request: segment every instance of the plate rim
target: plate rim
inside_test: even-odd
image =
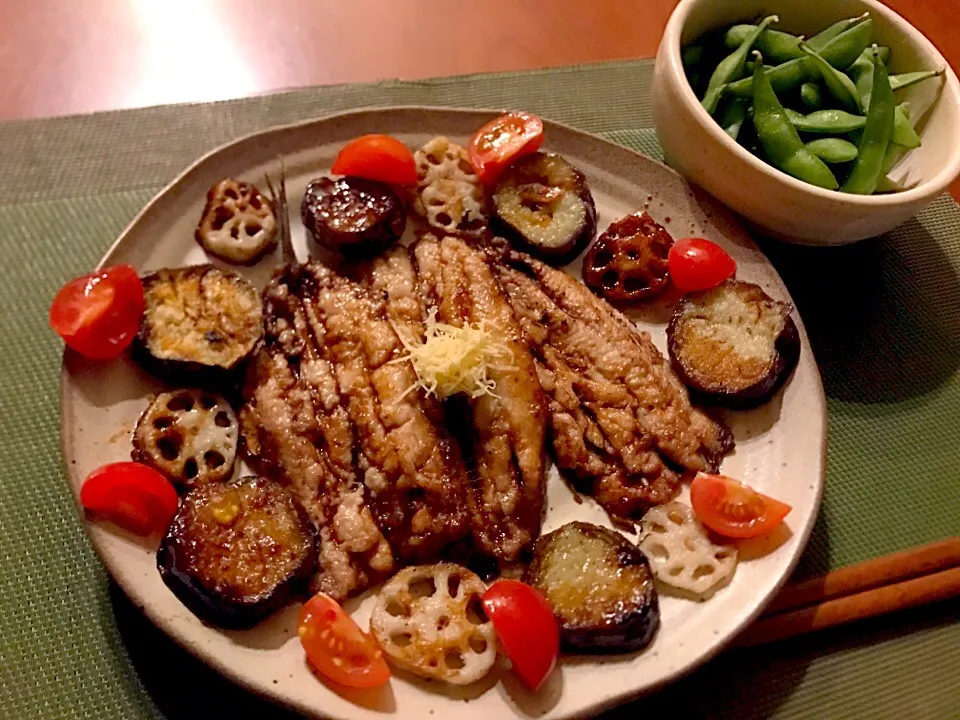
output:
[[[799,529],[796,550],[781,576],[753,608],[735,623],[722,641],[642,688],[615,692],[603,701],[596,702],[575,717],[598,714],[659,690],[685,676],[708,662],[734,643],[738,635],[757,618],[792,575],[802,557],[821,511],[825,485],[828,448],[829,418],[822,377],[801,316],[780,274],[759,247],[736,214],[704,191],[717,210],[724,212],[753,249],[760,251],[793,305],[802,347],[809,355],[814,371],[815,413],[822,427],[818,441],[820,452],[816,460],[819,470],[814,488],[813,509],[804,526]],[[200,661],[248,692],[311,717],[330,717],[311,704],[260,685],[243,673],[235,670],[218,655],[206,652],[185,633],[163,621],[147,603],[140,607],[127,585],[113,570],[109,555],[86,515],[73,488],[81,484],[82,478],[76,477],[71,452],[72,425],[63,410],[68,400],[69,374],[65,347],[59,376],[58,397],[61,460],[64,476],[84,531],[104,568],[125,594],[149,620],[169,638]],[[485,117],[489,118],[505,112],[503,108],[473,108],[414,104],[404,105],[367,106],[326,114],[303,120],[275,125],[240,135],[207,151],[188,164],[139,210],[105,251],[93,271],[102,269],[121,246],[130,241],[136,227],[158,202],[205,162],[237,145],[257,138],[360,115],[403,112],[440,112],[477,117],[479,126]],[[637,157],[641,162],[652,163],[692,187],[698,187],[658,159],[590,132],[541,116],[547,131],[552,126]]]

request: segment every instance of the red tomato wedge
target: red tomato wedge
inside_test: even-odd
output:
[[[144,301],[142,285],[135,269],[128,265],[120,265],[77,278],[69,282],[57,293],[50,308],[49,321],[51,326],[68,346],[90,359],[109,359],[119,356],[132,341],[138,330],[144,307]]]
[[[86,509],[104,517],[119,526],[137,535],[146,537],[156,532],[164,531],[170,523],[177,509],[178,497],[173,485],[159,472],[145,465],[134,462],[118,462],[103,466],[93,471],[87,478],[81,488],[80,495],[81,504]]]
[[[515,670],[523,683],[533,690],[538,689],[550,675],[559,657],[559,627],[552,609],[546,599],[533,587],[516,580],[505,579],[494,582],[483,596],[482,603]]]
[[[504,169],[519,157],[536,152],[542,144],[544,137],[543,121],[538,117],[529,113],[514,112],[503,115],[485,124],[471,138],[468,145],[469,159],[479,179],[485,184],[492,184]]]
[[[708,528],[721,535],[732,538],[751,538],[768,533],[779,525],[792,508],[787,504],[758,492],[743,483],[724,476],[699,473],[692,482],[690,492],[692,507],[699,520]]]
[[[301,613],[298,630],[299,637],[309,662],[319,673],[338,684],[354,688],[371,688],[386,684],[392,675],[379,646],[372,636],[363,632],[338,603],[324,593],[318,593],[305,604]]]
[[[704,290],[714,287],[732,276],[736,269],[736,264],[732,257],[716,244],[703,238],[685,238],[675,242],[668,254],[668,267],[672,282],[678,288],[686,292]]]
[[[388,135],[380,134],[370,134],[358,138],[346,144],[339,153],[331,169],[334,174],[352,176],[394,185],[415,185],[417,181],[417,170],[413,154],[402,142]]]

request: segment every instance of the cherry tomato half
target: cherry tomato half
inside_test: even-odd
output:
[[[528,113],[514,112],[505,114],[485,124],[471,138],[468,145],[468,152],[471,165],[483,184],[492,184],[504,169],[519,157],[536,152],[542,144],[544,137],[543,123],[539,117]]]
[[[690,490],[691,504],[697,517],[706,527],[723,536],[734,538],[749,538],[765,534],[775,528],[792,509],[790,505],[760,493],[740,482],[724,476],[699,473],[692,482]]]
[[[380,134],[370,134],[355,139],[345,145],[339,153],[332,167],[332,174],[346,175],[373,180],[395,185],[415,185],[417,181],[417,170],[413,154],[402,142],[388,135]]]
[[[117,525],[133,533],[144,537],[166,529],[177,510],[178,498],[173,485],[159,472],[145,465],[134,462],[118,462],[103,466],[91,472],[80,489],[80,500],[84,508],[106,518]]]
[[[688,238],[675,241],[668,254],[668,267],[672,282],[678,288],[686,292],[704,290],[714,287],[732,276],[736,269],[736,264],[732,257],[716,244],[703,238]]]
[[[132,341],[138,330],[144,307],[142,284],[134,268],[128,265],[120,265],[77,278],[69,282],[57,293],[50,308],[49,321],[51,326],[69,347],[91,359],[108,359],[118,356]]]
[[[482,603],[515,670],[524,684],[534,690],[538,689],[552,672],[559,656],[559,627],[552,609],[547,600],[533,587],[516,580],[504,579],[495,582],[483,595]]]
[[[392,675],[379,646],[372,636],[363,632],[338,603],[324,593],[318,593],[305,604],[301,613],[298,630],[299,637],[309,662],[316,670],[327,678],[342,685],[355,688],[371,688],[385,684]]]

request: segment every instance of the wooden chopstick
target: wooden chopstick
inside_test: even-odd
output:
[[[886,613],[960,596],[960,538],[955,537],[837,570],[821,578],[786,587],[776,598],[762,617],[738,636],[737,644],[741,646],[758,645]]]
[[[918,576],[932,573],[960,565],[960,537],[953,537],[922,546],[898,552],[833,571],[822,577],[787,586],[778,594],[763,613],[767,615],[886,585]]]

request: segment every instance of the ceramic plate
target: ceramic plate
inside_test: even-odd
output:
[[[736,436],[736,452],[723,462],[722,471],[794,506],[782,533],[741,546],[742,561],[731,584],[703,604],[661,594],[662,625],[652,645],[642,653],[616,657],[566,657],[548,685],[537,694],[525,692],[503,667],[479,686],[453,691],[407,678],[395,678],[386,690],[344,696],[323,685],[307,668],[295,629],[299,605],[291,606],[249,631],[224,631],[202,624],[165,588],[155,567],[156,538],[142,541],[102,522],[85,520],[92,542],[117,582],[149,618],[185,648],[239,684],[311,716],[349,719],[434,716],[455,720],[521,717],[566,718],[593,714],[671,681],[715,654],[757,615],[794,568],[814,523],[823,484],[826,414],[821,381],[801,322],[797,319],[803,344],[799,366],[784,391],[759,410],[725,415]],[[260,184],[266,171],[275,172],[284,157],[293,232],[300,258],[308,254],[297,208],[307,181],[328,170],[343,143],[364,133],[388,132],[415,148],[437,134],[462,142],[494,112],[407,107],[352,112],[260,132],[215,150],[193,165],[146,206],[103,258],[102,265],[130,263],[142,271],[207,261],[193,237],[208,187],[228,175]],[[698,193],[673,171],[649,158],[568,127],[546,121],[546,149],[562,154],[585,173],[596,201],[600,229],[626,213],[645,209],[677,238],[696,234],[720,243],[737,259],[739,278],[760,284],[774,298],[790,299],[777,273],[728,212]],[[107,462],[129,459],[131,430],[151,394],[162,388],[128,360],[93,364],[67,352],[61,383],[62,439],[70,483],[75,495],[88,472]],[[551,468],[545,532],[575,518],[608,525],[605,514],[588,498],[579,504]],[[663,350],[672,297],[647,307],[633,316]],[[242,273],[261,287],[280,261],[278,252]],[[367,626],[372,592],[346,604],[363,628]]]

